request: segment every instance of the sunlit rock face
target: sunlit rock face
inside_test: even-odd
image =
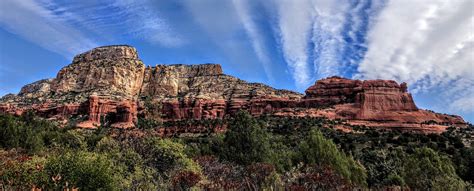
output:
[[[304,99],[307,102],[315,102],[311,105],[327,106],[334,108],[334,112],[329,112],[326,116],[334,118],[349,120],[349,123],[360,125],[403,128],[422,129],[427,129],[434,128],[434,131],[443,130],[446,125],[444,127],[423,125],[430,121],[438,124],[465,124],[461,117],[457,116],[440,114],[424,110],[418,109],[413,100],[411,94],[407,92],[407,84],[403,83],[399,84],[392,80],[353,80],[335,76],[319,80],[312,86],[307,89]],[[325,109],[327,112],[331,109]]]
[[[241,110],[246,110],[254,116],[269,115],[288,117],[321,117],[346,120],[347,124],[387,128],[440,132],[450,125],[466,125],[461,117],[436,113],[418,109],[407,89],[407,83],[400,83],[390,80],[353,80],[335,76],[319,80],[305,91],[305,95],[287,90],[279,90],[260,83],[251,83],[223,73],[222,67],[218,64],[184,65],[185,64],[145,66],[139,58],[135,48],[124,45],[99,47],[76,56],[71,64],[61,69],[54,79],[41,80],[24,86],[18,95],[10,94],[0,99],[0,112],[20,115],[28,110],[33,110],[40,116],[66,123],[71,117],[82,118],[76,125],[83,128],[95,128],[105,121],[115,128],[130,128],[134,127],[138,117],[171,121],[193,119],[197,120],[223,118]],[[204,131],[203,126],[195,129],[186,128],[185,132],[195,132]],[[427,121],[434,122],[437,125],[425,125]],[[172,132],[182,132],[179,128]]]
[[[322,105],[332,105],[350,103],[355,103],[360,105],[365,111],[416,111],[417,109],[411,95],[407,91],[407,87],[406,83],[398,84],[397,82],[390,80],[367,80],[363,81],[359,80],[353,80],[335,76],[326,79],[318,80],[314,85],[309,87],[305,92],[306,94],[305,99],[317,101]]]
[[[76,56],[71,64],[61,69],[57,75],[56,79],[53,81],[52,92],[59,95],[63,94],[67,94],[72,92],[80,94],[84,93],[89,95],[92,91],[100,95],[106,95],[130,98],[135,98],[139,93],[142,85],[145,66],[139,58],[135,48],[127,46],[109,46],[96,48]],[[87,98],[86,94],[83,98]]]
[[[49,94],[51,90],[51,85],[54,80],[55,79],[43,79],[45,80],[40,80],[24,86],[25,87],[22,87],[19,93],[20,96],[31,98],[40,98],[45,96]]]

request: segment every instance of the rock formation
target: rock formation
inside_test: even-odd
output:
[[[337,77],[332,77],[320,80],[306,90],[305,95],[287,90],[278,90],[259,83],[250,83],[228,75],[224,74],[220,65],[216,64],[188,65],[157,65],[153,67],[146,67],[139,58],[135,48],[128,46],[108,46],[96,48],[76,56],[71,64],[61,69],[56,78],[38,81],[23,87],[18,95],[9,94],[0,99],[0,112],[20,115],[27,110],[32,110],[43,117],[66,121],[72,117],[84,119],[76,125],[85,128],[93,128],[105,122],[116,128],[132,128],[138,116],[146,118],[159,118],[165,121],[172,121],[188,119],[204,119],[223,118],[240,110],[247,110],[254,116],[265,114],[279,116],[295,116],[326,117],[332,119],[344,119],[350,124],[389,128],[426,129],[442,129],[450,125],[462,125],[466,123],[460,117],[440,114],[418,109],[414,103],[405,83],[400,84],[390,80],[354,80]],[[436,122],[437,126],[422,126],[428,121]]]
[[[429,122],[434,122],[437,124],[466,124],[459,116],[445,115],[439,114],[417,108],[410,93],[407,92],[407,84],[403,83],[399,84],[391,80],[352,80],[339,77],[331,77],[315,82],[317,83],[307,89],[305,99],[309,100],[313,100],[320,105],[329,105],[335,108],[333,118],[347,119],[352,124],[373,126],[406,128],[414,128],[421,127]],[[327,111],[331,109],[322,109]]]
[[[93,92],[100,94],[106,94],[123,98],[136,98],[142,86],[143,78],[145,67],[141,60],[139,59],[135,48],[127,46],[108,46],[106,47],[100,47],[78,55],[74,58],[73,63],[61,69],[53,81],[51,91],[57,94],[83,93],[89,94]]]

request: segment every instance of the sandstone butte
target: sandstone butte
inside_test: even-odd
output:
[[[224,74],[220,65],[216,64],[184,65],[157,65],[153,67],[145,66],[139,58],[135,48],[124,45],[99,47],[75,56],[71,64],[62,68],[54,79],[41,80],[24,86],[17,95],[9,94],[0,99],[0,112],[18,115],[30,110],[42,117],[66,123],[72,117],[76,117],[78,128],[96,128],[105,117],[112,122],[111,126],[118,128],[133,128],[139,115],[145,118],[159,118],[165,121],[175,121],[189,119],[208,119],[223,118],[240,110],[246,110],[255,116],[264,115],[302,117],[321,117],[344,120],[347,125],[363,125],[371,127],[429,132],[441,132],[449,126],[463,127],[467,124],[460,116],[441,114],[417,108],[410,93],[407,92],[407,84],[388,80],[353,80],[334,76],[319,80],[305,91],[305,95],[287,90],[280,90],[258,83],[249,83],[232,76]],[[149,104],[156,106],[150,109]]]

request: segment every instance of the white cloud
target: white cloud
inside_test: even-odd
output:
[[[141,1],[141,4],[134,1],[125,0],[113,1],[97,1],[69,2],[58,2],[51,0],[2,0],[0,3],[0,26],[5,29],[45,48],[69,58],[79,53],[103,44],[108,44],[111,42],[116,42],[117,38],[123,35],[128,35],[167,47],[174,47],[183,45],[185,42],[157,12],[154,8],[152,1]]]
[[[356,77],[367,78],[376,78],[393,79],[410,83],[415,92],[425,92],[443,88],[447,93],[440,95],[449,100],[458,106],[472,100],[474,96],[474,92],[467,90],[473,88],[474,76],[474,48],[474,16],[472,11],[473,1],[468,0],[446,1],[441,0],[429,1],[396,0],[388,2],[377,21],[368,34],[368,51],[358,69],[359,73]],[[449,91],[455,88],[460,91]],[[456,84],[456,88],[451,85]]]
[[[249,2],[245,0],[233,0],[233,2],[236,12],[242,23],[251,41],[252,46],[258,58],[263,66],[265,72],[268,79],[273,83],[274,80],[271,69],[272,65],[271,60],[267,53],[265,46],[264,38],[261,32],[256,24],[252,19],[248,5]]]
[[[24,0],[20,1],[14,0],[1,0],[0,5],[1,9],[0,14],[0,26],[10,32],[18,35],[49,50],[60,54],[68,58],[75,54],[96,46],[94,41],[85,36],[82,32],[69,25],[62,19],[56,15],[52,11],[45,8],[39,3],[32,0]]]
[[[348,67],[356,67],[360,59],[363,57],[364,51],[360,50],[360,47],[365,47],[364,40],[359,37],[365,34],[365,28],[372,23],[372,17],[376,15],[384,2],[369,2],[369,0],[358,1],[357,3],[349,1],[315,0],[296,0],[294,1],[273,1],[276,5],[278,14],[280,34],[279,39],[281,41],[282,51],[292,73],[298,88],[305,88],[316,80],[324,77],[336,75],[350,75],[351,71],[348,72]]]
[[[347,18],[346,14],[349,12],[349,3],[342,1],[320,0],[314,0],[313,5],[315,17],[313,27],[313,35],[312,39],[315,51],[314,67],[316,70],[317,77],[320,78],[339,74],[341,65],[342,49],[344,48],[345,44],[343,37],[344,26],[346,19],[354,19],[356,24],[361,25],[358,16],[357,12],[351,14],[351,17]],[[354,29],[357,29],[361,26],[353,25]],[[357,7],[353,10],[357,11],[361,7]],[[362,6],[362,3],[358,4]]]
[[[311,69],[308,65],[309,40],[311,35],[312,27],[314,18],[311,3],[309,0],[299,0],[295,1],[289,0],[285,0],[281,1],[277,1],[276,4],[279,16],[279,25],[280,37],[283,54],[295,81],[297,88],[304,88],[312,83],[311,73]]]

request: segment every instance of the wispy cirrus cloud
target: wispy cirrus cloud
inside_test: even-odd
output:
[[[249,1],[243,0],[232,0],[237,14],[251,41],[252,46],[265,71],[267,78],[273,83],[274,79],[271,68],[272,68],[271,58],[269,56],[266,49],[264,40],[263,33],[256,24],[252,17],[251,11],[249,7]]]
[[[273,82],[271,59],[268,55],[265,46],[264,37],[260,34],[261,28],[257,26],[254,20],[255,13],[251,7],[251,1],[232,1],[210,0],[195,1],[193,0],[184,0],[181,3],[189,14],[192,21],[197,25],[197,29],[204,32],[198,38],[206,37],[214,48],[215,46],[220,53],[228,59],[234,70],[239,71],[247,75],[252,73],[259,74],[262,68],[265,76],[259,75],[258,78],[266,78],[270,83]]]
[[[309,58],[309,38],[310,40],[314,16],[311,3],[309,0],[301,0],[297,1],[275,1],[278,12],[278,26],[280,34],[279,35],[283,54],[298,88],[303,88],[313,82],[311,69],[308,64]]]
[[[370,0],[354,1],[307,0],[299,0],[297,1],[273,1],[278,9],[279,28],[280,34],[279,39],[282,45],[282,51],[295,79],[295,82],[298,87],[306,87],[316,79],[334,75],[343,75],[347,77],[351,77],[353,72],[361,60],[362,60],[366,50],[366,41],[365,36],[369,26],[382,7],[384,1],[380,1],[374,2]]]
[[[20,1],[12,0],[5,0],[0,2],[0,26],[5,29],[45,48],[69,58],[76,54],[94,47],[112,42],[116,42],[116,39],[125,36],[140,39],[167,47],[177,47],[185,44],[185,40],[176,33],[165,19],[161,18],[158,12],[154,10],[153,1],[141,1],[140,3],[128,0],[91,2],[69,2],[46,0],[24,0]]]
[[[470,111],[474,111],[473,103],[468,104],[474,97],[474,92],[470,91],[474,86],[474,62],[473,58],[474,36],[473,32],[474,24],[474,16],[472,9],[474,2],[469,0],[417,2],[399,0],[388,2],[385,8],[371,30],[368,35],[368,51],[358,69],[357,77],[366,78],[388,78],[411,83],[413,92],[442,92],[437,95],[454,104],[451,108],[468,105]],[[455,89],[460,91],[451,91]]]
[[[350,6],[349,2],[341,1],[339,2],[327,0],[316,0],[312,2],[313,12],[315,16],[314,17],[312,41],[314,47],[313,52],[314,57],[313,62],[315,70],[314,75],[318,78],[334,75],[338,75],[340,71],[341,59],[343,55],[341,55],[345,44],[343,33],[344,27]],[[355,19],[357,15],[353,15]]]
[[[444,1],[376,0],[343,1],[321,0],[275,0],[271,1],[257,0],[199,0],[163,1],[143,0],[139,1],[125,0],[83,1],[51,0],[1,0],[0,5],[0,27],[12,33],[68,58],[78,53],[99,45],[127,42],[138,40],[173,55],[183,55],[193,51],[200,60],[222,60],[226,66],[243,77],[262,79],[260,73],[265,72],[267,82],[286,80],[291,88],[302,91],[319,78],[335,75],[340,75],[351,78],[387,78],[410,83],[414,94],[419,95],[430,92],[434,99],[452,103],[449,107],[438,107],[445,111],[474,112],[473,100],[474,96],[474,49],[474,18],[472,10],[473,0]],[[290,73],[292,78],[277,74]]]
[[[146,0],[138,2],[131,0],[120,0],[110,4],[121,10],[117,16],[123,15],[123,19],[121,23],[128,27],[125,31],[129,34],[135,35],[138,37],[143,38],[152,42],[169,47],[175,47],[183,45],[186,43],[183,36],[179,35],[176,31],[174,31],[170,25],[167,20],[163,19],[158,12],[154,7],[153,1]]]
[[[24,0],[20,1],[12,0],[1,0],[0,5],[1,9],[0,14],[0,26],[12,33],[16,34],[51,51],[56,52],[67,57],[74,55],[75,53],[83,51],[96,46],[95,42],[80,31],[70,25],[59,16],[52,11],[44,7],[44,4],[31,0]]]

